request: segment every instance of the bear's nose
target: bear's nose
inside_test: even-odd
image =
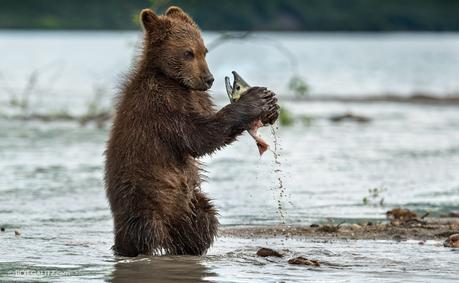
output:
[[[214,81],[214,77],[211,75],[207,75],[204,79],[204,80],[206,84],[209,88],[211,87]]]

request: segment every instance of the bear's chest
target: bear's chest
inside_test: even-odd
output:
[[[213,103],[210,97],[206,92],[198,91],[192,91],[189,96],[187,100],[186,98],[185,105],[185,111],[195,112],[205,115],[213,114],[215,112]]]

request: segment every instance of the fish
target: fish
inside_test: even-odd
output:
[[[232,86],[229,77],[225,76],[225,83],[226,91],[231,103],[232,103],[238,100],[247,93],[247,90],[251,87],[236,71],[232,71],[234,79]],[[257,132],[259,128],[264,126],[260,119],[257,119],[250,124],[247,131],[252,137],[255,141],[260,155],[261,157],[265,151],[266,152],[269,146]]]

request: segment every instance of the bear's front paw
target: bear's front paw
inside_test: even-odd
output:
[[[268,98],[266,101],[266,103],[263,108],[263,112],[261,116],[262,123],[265,125],[268,124],[274,124],[277,119],[279,115],[279,106],[277,103],[278,99],[277,101],[276,95],[275,93],[267,89],[262,92],[264,92],[264,96]]]
[[[279,105],[275,102],[273,102],[270,106],[268,110],[264,113],[262,114],[261,119],[263,125],[271,124],[272,126],[278,118],[279,114],[279,109],[280,109]]]

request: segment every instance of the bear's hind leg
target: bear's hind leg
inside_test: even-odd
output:
[[[153,216],[147,217],[147,215],[143,215],[141,216],[132,216],[115,225],[115,244],[113,248],[116,254],[126,256],[136,256],[140,254],[149,255],[157,255],[170,252],[171,242],[168,229],[161,220],[156,218]]]
[[[203,248],[202,253],[205,253],[212,244],[217,234],[218,227],[219,223],[217,217],[217,212],[216,210],[208,198],[201,192],[197,190],[196,194],[196,198],[195,213],[196,221],[195,223],[196,231],[201,234],[202,238]]]
[[[175,254],[186,255],[203,255],[212,244],[217,233],[218,226],[217,213],[207,197],[202,193],[196,190],[195,197],[192,202],[192,214],[187,216],[187,218],[182,220],[170,229],[171,236],[173,240],[173,245],[175,250]]]

